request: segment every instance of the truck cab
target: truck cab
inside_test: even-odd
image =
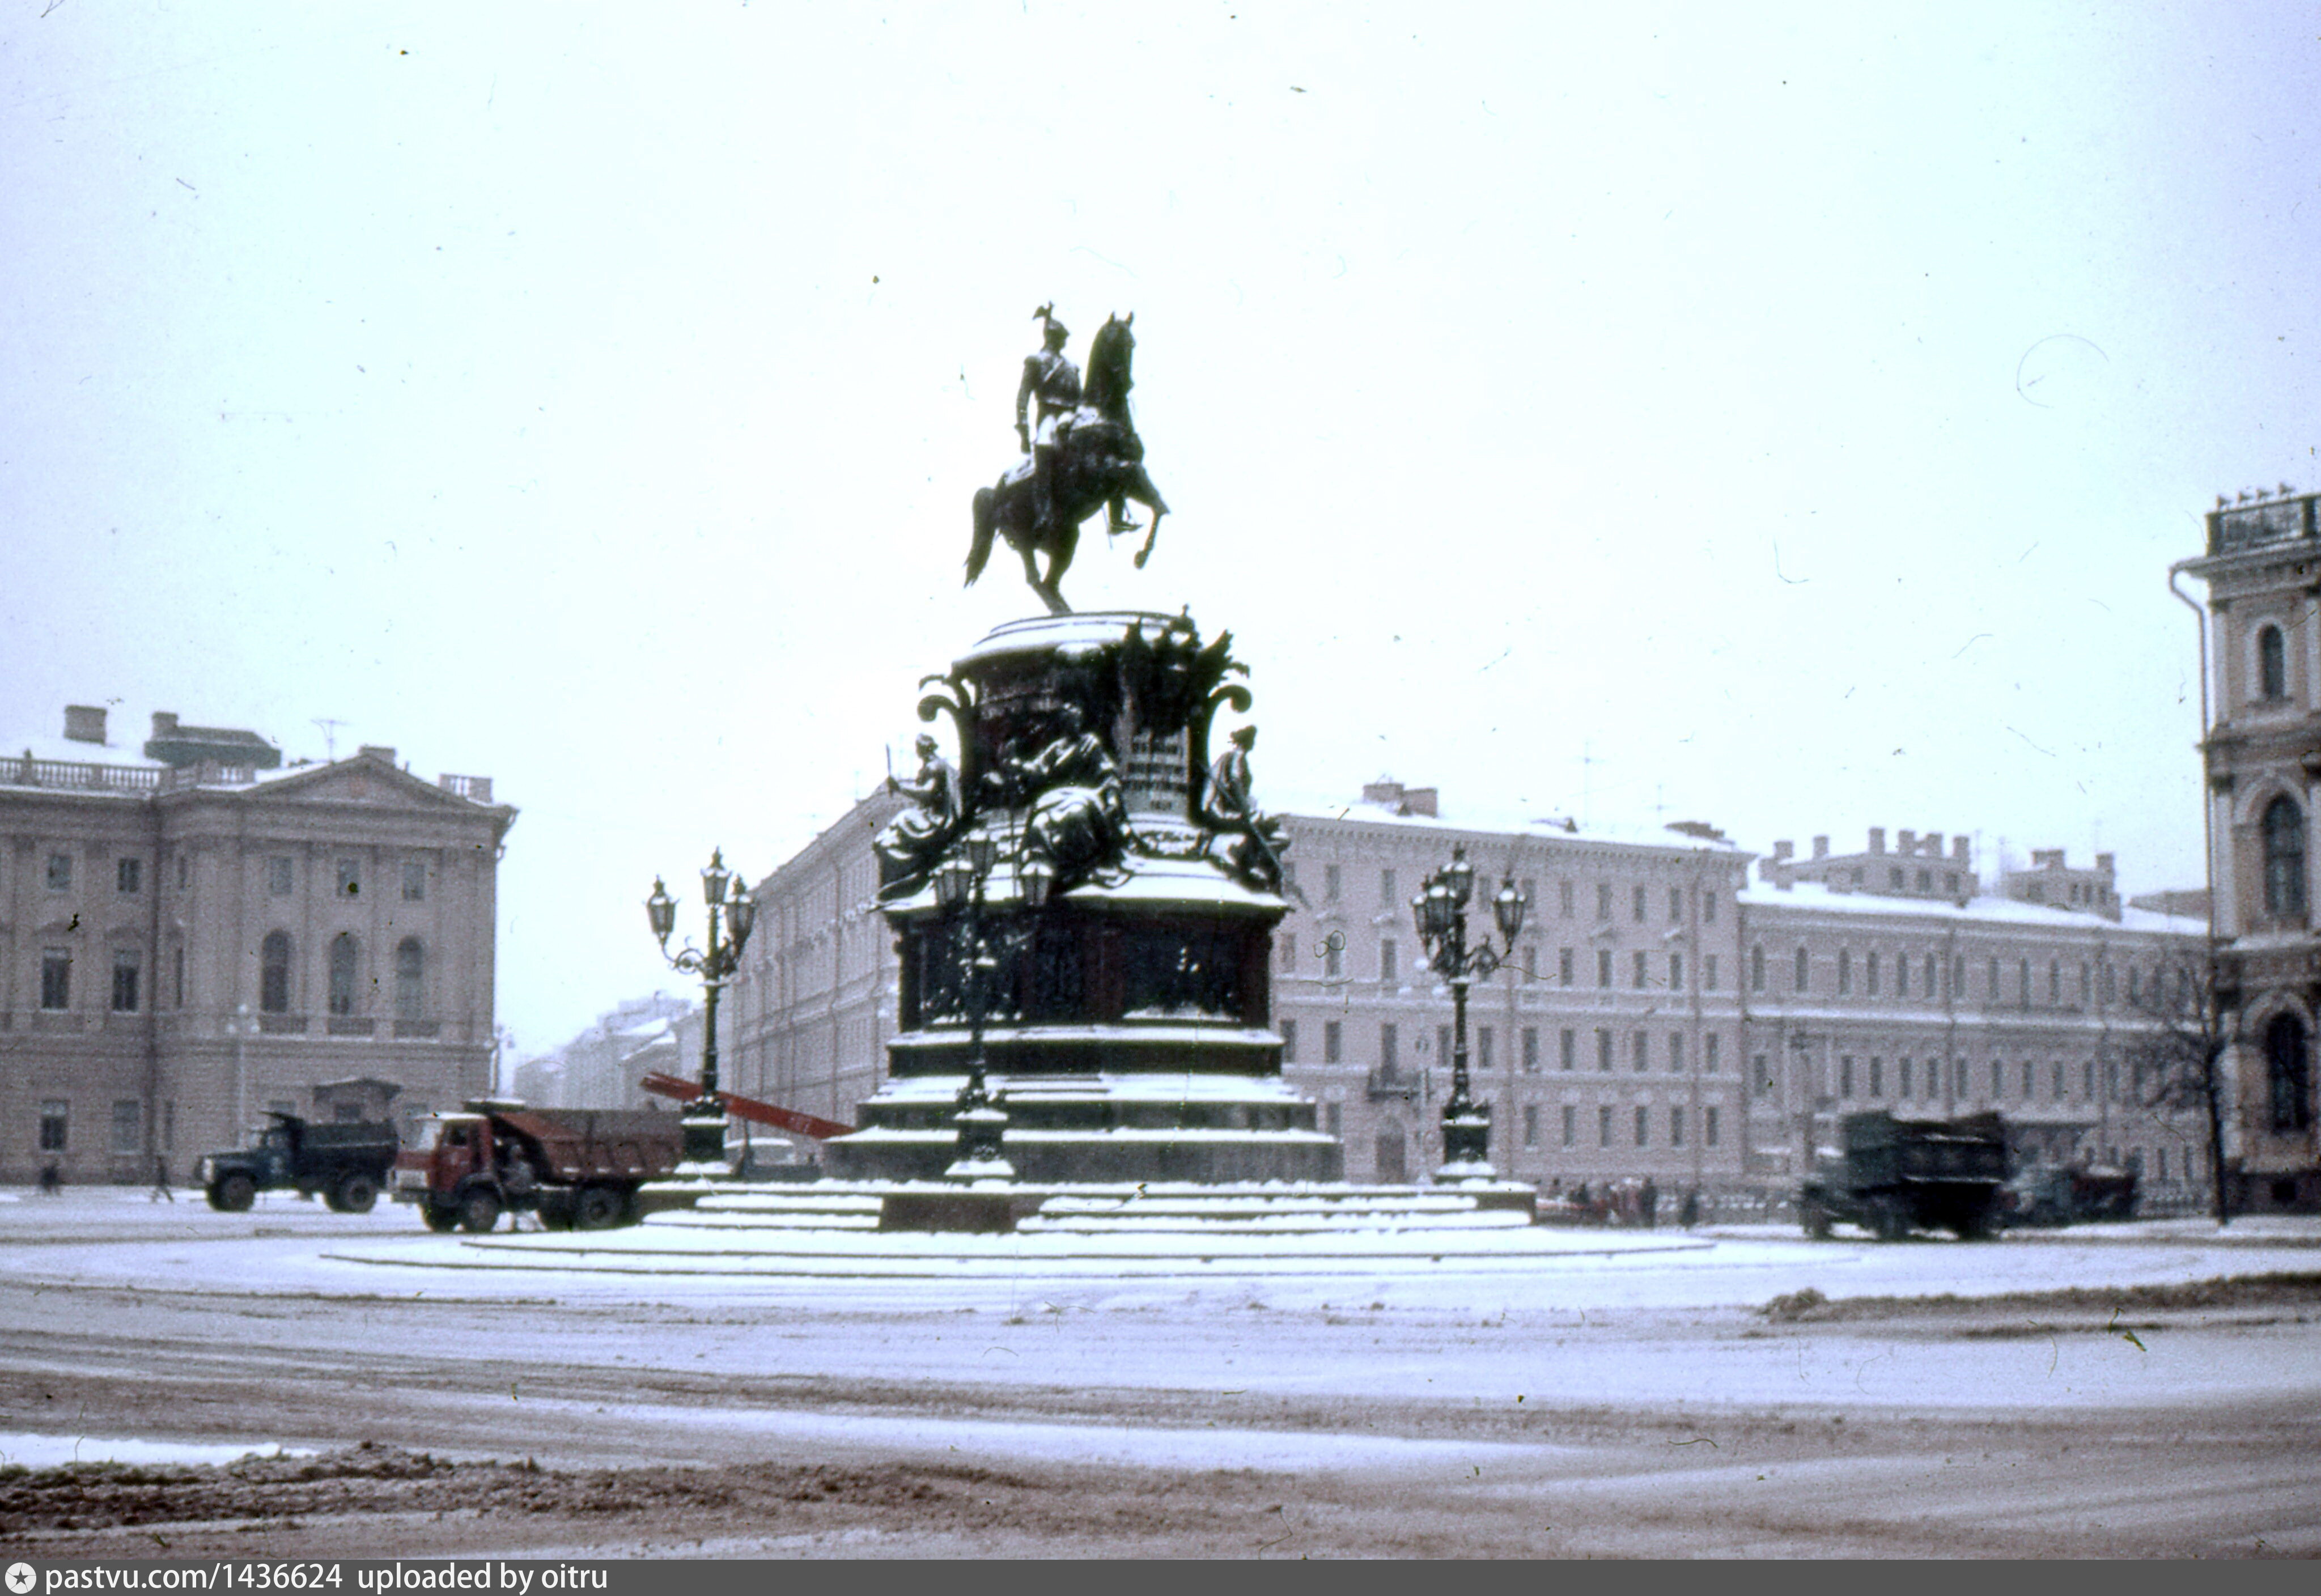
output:
[[[505,1207],[500,1172],[505,1162],[489,1118],[481,1113],[433,1114],[419,1123],[416,1144],[399,1155],[394,1173],[396,1201],[418,1205],[427,1227],[440,1233],[458,1227],[478,1233],[493,1228]]]

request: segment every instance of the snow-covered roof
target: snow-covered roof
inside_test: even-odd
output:
[[[1574,844],[1604,844],[1717,853],[1742,859],[1752,855],[1731,837],[1703,837],[1663,824],[1591,821],[1583,825],[1564,817],[1525,816],[1517,813],[1482,807],[1440,816],[1399,813],[1396,807],[1371,802],[1293,801],[1270,811],[1288,821],[1313,820],[1406,827],[1416,833],[1497,834]],[[1261,798],[1277,798],[1269,790]]]
[[[100,764],[108,766],[160,770],[166,768],[158,762],[144,758],[140,746],[84,742],[58,735],[13,737],[0,743],[0,758],[16,758],[27,753],[36,761]]]
[[[1837,892],[1822,883],[1799,880],[1785,890],[1771,881],[1753,880],[1736,895],[1737,901],[1747,909],[1792,908],[1803,911],[1889,917],[1958,920],[2095,934],[2105,931],[2198,937],[2207,935],[2207,923],[2198,918],[2125,907],[2118,921],[2059,907],[1995,896],[1979,896],[1961,904],[1950,900],[1882,896],[1861,891]]]

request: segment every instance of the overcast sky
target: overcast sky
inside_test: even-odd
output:
[[[712,846],[760,877],[907,756],[917,679],[1035,602],[1006,561],[961,591],[970,494],[1014,458],[1012,393],[1043,300],[1071,325],[1076,360],[1108,311],[1137,315],[1136,416],[1171,515],[1144,572],[1092,527],[1064,590],[1079,608],[1186,606],[1252,667],[1261,796],[1278,807],[1350,800],[1379,775],[1442,787],[1444,815],[1714,820],[1752,847],[1879,825],[1975,834],[1984,871],[2034,845],[2116,851],[2130,892],[2199,880],[2195,625],[2165,588],[2218,491],[2315,484],[2319,48],[2308,6],[1487,7],[658,5],[9,2],[0,23],[0,738],[56,733],[65,702],[112,705],[116,742],[141,740],[152,710],[265,732],[295,758],[393,743],[418,773],[486,773],[521,811],[501,872],[500,1017],[533,1052],[621,999],[669,984],[638,907],[657,871],[687,890]]]

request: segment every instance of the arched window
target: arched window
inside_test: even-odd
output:
[[[2301,811],[2293,800],[2285,796],[2276,798],[2264,810],[2262,824],[2264,871],[2264,901],[2268,913],[2286,918],[2300,918],[2306,914],[2305,855],[2305,826]]]
[[[2265,699],[2280,699],[2287,697],[2286,665],[2283,634],[2278,627],[2268,625],[2260,628],[2256,637],[2261,695]]]
[[[261,944],[260,1010],[266,1013],[281,1014],[289,1012],[291,990],[292,941],[287,931],[276,930],[267,935]]]
[[[396,1010],[397,1019],[416,1020],[423,1017],[425,1012],[423,990],[424,955],[423,945],[417,937],[407,937],[399,944],[396,952]]]
[[[2307,1129],[2311,1122],[2311,1099],[2307,1040],[2305,1026],[2295,1015],[2284,1014],[2274,1018],[2266,1028],[2265,1041],[2271,1127],[2275,1133],[2298,1133]]]
[[[329,1012],[334,1016],[350,1016],[355,1014],[359,962],[359,944],[352,933],[341,933],[332,940],[329,955]]]

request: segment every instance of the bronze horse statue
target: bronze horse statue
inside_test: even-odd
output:
[[[1039,518],[1031,459],[1021,460],[991,486],[978,489],[973,500],[974,533],[964,579],[970,586],[981,573],[994,547],[995,534],[1002,534],[1023,559],[1025,579],[1053,615],[1071,613],[1058,585],[1072,561],[1083,520],[1109,505],[1115,530],[1133,530],[1119,522],[1124,501],[1133,499],[1151,510],[1151,524],[1133,562],[1141,570],[1151,552],[1160,522],[1169,510],[1142,466],[1142,450],[1127,409],[1133,351],[1130,318],[1109,317],[1091,342],[1081,402],[1068,426],[1059,429],[1048,519]],[[1040,552],[1048,558],[1044,577],[1034,561]]]

